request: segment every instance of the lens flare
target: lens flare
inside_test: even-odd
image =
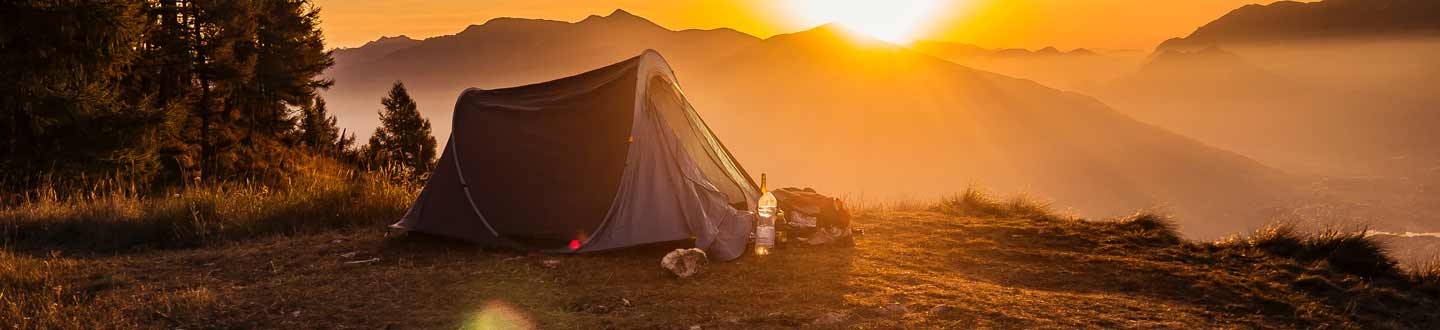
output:
[[[875,38],[895,43],[906,43],[912,41],[942,8],[942,0],[786,0],[786,8],[807,25],[834,23],[853,31]]]
[[[535,328],[525,316],[518,311],[503,302],[497,301],[490,301],[478,312],[468,318],[460,328],[463,330],[527,330]]]

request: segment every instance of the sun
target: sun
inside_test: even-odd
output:
[[[879,39],[895,43],[906,43],[913,41],[919,31],[941,8],[941,0],[784,0],[789,11],[808,26],[830,23],[835,23],[847,29]]]

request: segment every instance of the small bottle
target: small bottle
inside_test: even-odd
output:
[[[758,217],[755,232],[755,255],[768,255],[774,246],[776,237],[775,224],[775,218],[778,214],[778,202],[772,193],[769,192],[766,186],[766,175],[762,173],[761,191],[764,193],[757,203],[757,213]]]

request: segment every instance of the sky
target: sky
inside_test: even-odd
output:
[[[835,17],[815,13],[834,13],[835,6],[848,19],[867,23],[883,19],[895,2],[925,3],[923,19],[905,16],[907,26],[907,38],[964,42],[992,48],[1037,48],[1053,46],[1063,49],[1079,48],[1148,50],[1168,38],[1186,36],[1196,28],[1244,4],[1272,2],[1267,0],[748,0],[316,0],[322,11],[323,26],[329,47],[354,47],[383,36],[407,35],[416,39],[457,33],[472,24],[480,24],[495,17],[516,17],[576,21],[593,14],[604,15],[621,8],[671,29],[710,28],[728,27],[763,38],[803,30]]]

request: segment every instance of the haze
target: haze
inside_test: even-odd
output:
[[[819,23],[806,17],[800,17],[787,8],[791,1],[733,0],[658,1],[650,0],[502,0],[480,1],[448,0],[423,1],[347,0],[317,0],[324,13],[323,29],[330,47],[355,47],[383,36],[405,35],[418,39],[455,33],[470,25],[498,17],[518,17],[576,21],[593,14],[603,15],[616,8],[622,8],[672,29],[707,29],[725,27],[763,38],[807,29]],[[1110,0],[1073,1],[1067,0],[935,0],[943,10],[934,14],[933,21],[911,38],[965,42],[993,48],[1037,48],[1052,46],[1068,49],[1081,47],[1148,50],[1165,39],[1186,35],[1197,27],[1241,5],[1264,2],[1253,0],[1188,0],[1178,1]],[[848,3],[861,3],[873,1],[841,1]]]

